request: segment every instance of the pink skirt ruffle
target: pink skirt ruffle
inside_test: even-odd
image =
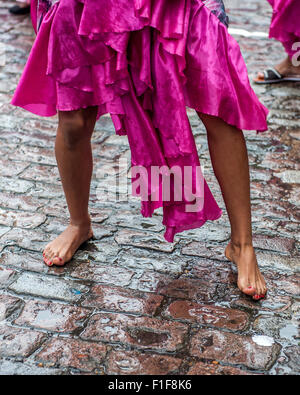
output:
[[[273,15],[271,24],[270,29],[269,37],[276,39],[282,43],[287,53],[291,59],[298,52],[299,54],[299,46],[292,46],[300,42],[300,0],[268,0],[273,8]]]
[[[12,101],[16,105],[42,116],[51,116],[60,111],[68,111],[98,105],[98,117],[106,113],[111,113],[117,135],[127,135],[131,150],[132,166],[144,166],[149,173],[152,166],[178,166],[183,170],[187,165],[193,169],[193,190],[199,182],[195,170],[200,164],[194,139],[186,112],[186,105],[200,112],[222,118],[226,122],[240,129],[263,131],[267,129],[266,119],[268,111],[258,100],[250,85],[246,67],[237,43],[228,33],[226,28],[210,10],[199,0],[62,0],[52,6],[44,18],[24,71]],[[163,222],[166,227],[165,240],[172,242],[176,233],[202,226],[208,220],[214,220],[220,217],[221,211],[203,178],[200,194],[204,202],[196,212],[188,212],[186,199],[179,201],[142,201],[142,215],[151,216],[156,208],[163,206]],[[149,196],[155,187],[150,185],[148,190]]]

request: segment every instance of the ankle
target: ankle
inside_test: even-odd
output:
[[[70,218],[70,225],[79,228],[84,228],[82,229],[90,228],[91,226],[91,220],[89,215],[88,217],[77,219]]]
[[[232,249],[238,251],[245,250],[243,249],[253,248],[253,246],[252,237],[251,239],[242,241],[238,240],[235,240],[231,239],[230,244]]]
[[[286,59],[276,66],[276,69],[282,74],[287,74],[287,73],[299,70],[300,68],[299,66],[294,66],[292,61],[288,56]]]

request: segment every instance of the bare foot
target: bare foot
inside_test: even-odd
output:
[[[292,62],[289,57],[287,57],[279,64],[274,67],[283,77],[289,77],[300,76],[300,66],[294,66]],[[265,78],[264,73],[260,72],[259,72],[257,76],[257,80],[263,81]]]
[[[77,250],[83,243],[93,237],[93,232],[90,223],[82,225],[74,225],[70,224],[63,233],[59,236],[53,241],[48,244],[45,248],[43,253],[44,261],[49,267],[54,265],[61,266],[70,261]]]
[[[252,246],[239,247],[234,245],[231,241],[226,248],[225,252],[225,256],[231,261],[237,265],[238,271],[238,286],[241,291],[246,294],[253,297],[254,300],[258,300],[264,297],[267,291],[266,283],[258,267],[256,256],[254,249]]]

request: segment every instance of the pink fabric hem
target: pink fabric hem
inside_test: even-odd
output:
[[[53,116],[58,111],[67,111],[98,105],[98,118],[105,113],[111,114],[117,134],[127,135],[131,150],[132,164],[149,168],[153,166],[178,166],[182,171],[187,165],[193,169],[192,186],[193,191],[199,183],[194,170],[200,165],[194,138],[186,112],[186,105],[206,114],[217,116],[240,129],[267,131],[266,118],[268,111],[258,100],[250,85],[246,67],[238,45],[218,19],[200,0],[118,0],[62,0],[52,7],[44,18],[21,79],[11,103],[43,116]],[[172,241],[176,233],[203,225],[208,220],[220,218],[221,212],[204,179],[204,207],[196,213],[185,212],[186,201],[179,202],[142,203],[141,215],[150,216],[157,207],[163,206],[164,216],[163,222],[166,227],[165,240]],[[153,184],[147,186],[149,192],[153,190]]]

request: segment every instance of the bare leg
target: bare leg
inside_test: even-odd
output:
[[[59,112],[59,123],[56,140],[55,149],[56,157],[63,187],[67,202],[70,215],[70,223],[66,230],[57,238],[46,246],[44,253],[44,262],[50,266],[55,265],[63,265],[71,259],[78,248],[81,244],[93,236],[88,208],[91,178],[93,169],[93,165],[91,143],[91,138],[95,125],[97,113],[97,107],[90,107],[90,108],[67,112]]]
[[[199,115],[207,130],[208,140],[210,153],[215,174],[220,185],[230,221],[231,227],[231,241],[227,247],[225,253],[227,258],[235,263],[238,268],[238,285],[240,290],[245,293],[252,296],[256,299],[265,294],[267,290],[265,282],[259,270],[252,242],[252,230],[250,196],[250,183],[248,157],[246,145],[243,133],[236,128],[227,124],[222,120],[218,118],[199,113]]]

